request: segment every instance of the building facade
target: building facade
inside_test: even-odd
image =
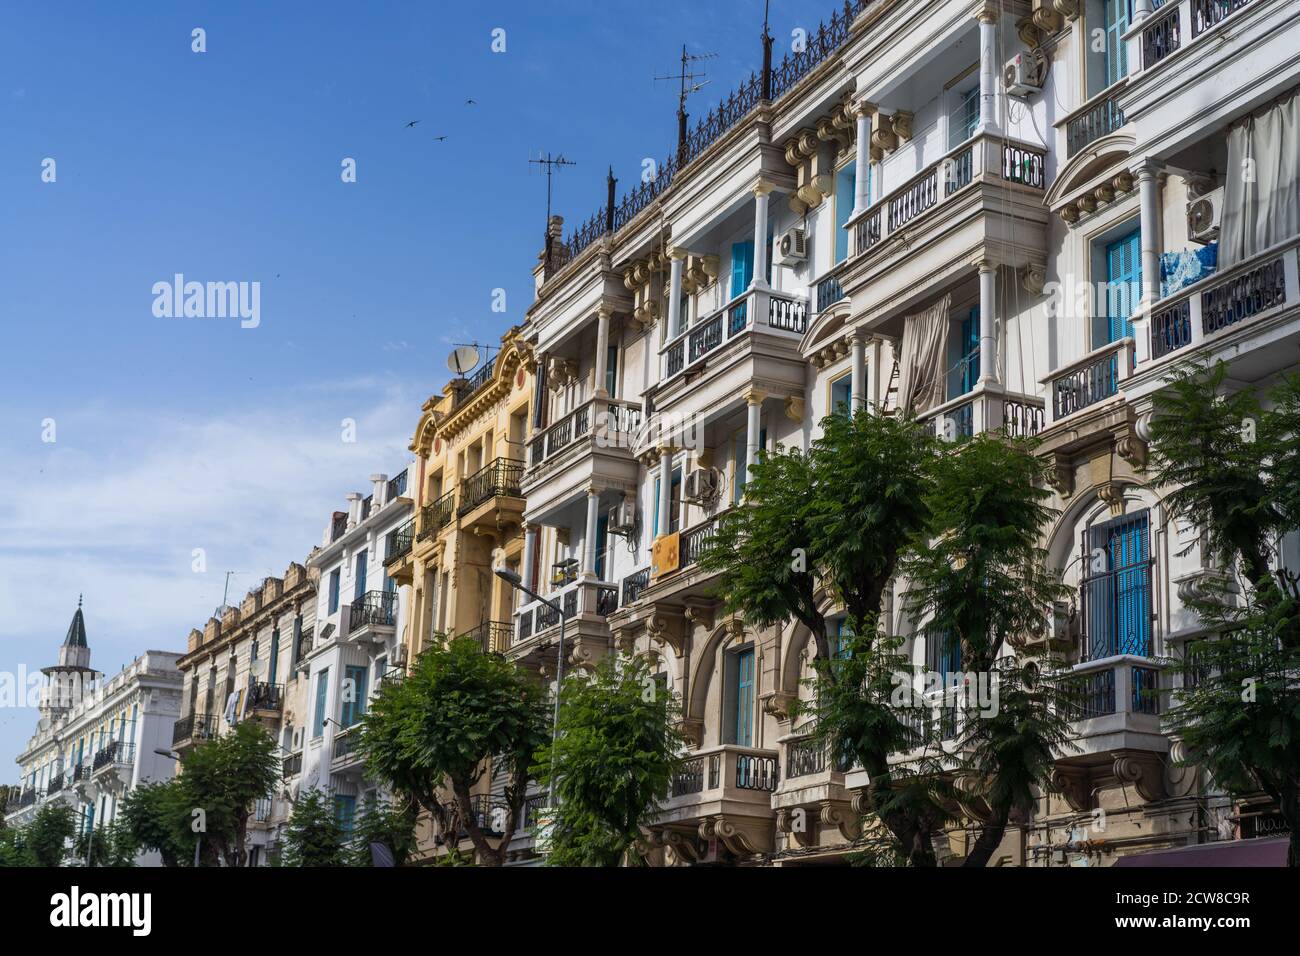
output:
[[[175,723],[171,746],[181,755],[195,745],[230,731],[241,720],[255,720],[279,743],[286,781],[300,776],[304,749],[310,742],[310,717],[306,661],[315,642],[317,579],[305,566],[292,562],[282,577],[269,577],[247,593],[240,604],[220,607],[201,629],[189,633],[187,651],[176,663],[183,675],[184,693],[180,718]],[[248,828],[248,865],[265,865],[293,806],[287,788],[258,802]]]
[[[19,793],[6,814],[7,826],[28,824],[42,805],[55,800],[68,804],[76,814],[78,835],[85,835],[115,822],[121,800],[138,784],[169,779],[175,771],[175,761],[168,756],[174,723],[180,713],[181,675],[176,664],[180,654],[148,650],[108,680],[92,668],[83,611],[79,604],[59,652],[58,663],[42,669],[48,680],[42,688],[39,727],[18,759],[21,777]],[[137,861],[140,865],[157,865],[157,853],[141,853]]]
[[[1187,529],[1166,525],[1161,495],[1144,469],[1151,396],[1179,358],[1224,358],[1238,384],[1257,386],[1296,366],[1299,166],[1292,129],[1300,71],[1300,6],[1295,1],[1099,0],[911,3],[861,0],[836,11],[798,53],[756,76],[687,133],[654,177],[566,235],[556,217],[522,336],[537,358],[537,385],[522,484],[527,530],[522,575],[565,609],[567,666],[587,667],[607,653],[645,656],[681,701],[690,758],[649,838],[663,864],[839,862],[860,842],[865,773],[828,759],[790,719],[814,653],[808,632],[792,623],[763,632],[724,617],[695,559],[716,518],[742,502],[748,465],[776,446],[808,448],[826,414],[867,406],[875,413],[909,412],[952,441],[988,430],[1039,438],[1052,467],[1056,521],[1044,543],[1074,596],[1053,614],[1045,635],[1088,691],[1088,708],[1071,726],[1081,752],[1062,757],[1033,817],[1004,839],[996,864],[1105,866],[1130,853],[1247,835],[1267,804],[1231,799],[1195,767],[1178,765],[1179,745],[1162,727],[1156,695],[1180,679],[1168,662],[1199,629],[1183,602],[1215,568]],[[510,654],[525,660],[553,659],[559,614],[535,601],[517,607]],[[939,666],[942,656],[905,612],[900,580],[882,610],[917,664]],[[965,856],[968,830],[956,827],[940,841],[944,858]],[[1086,828],[1104,810],[1105,833]]]
[[[361,758],[355,749],[356,729],[369,701],[385,681],[396,679],[405,671],[401,664],[410,605],[410,588],[401,585],[385,571],[385,557],[398,549],[402,537],[408,542],[413,508],[407,468],[391,479],[385,474],[371,475],[371,495],[349,494],[347,512],[334,512],[321,544],[307,560],[308,574],[319,581],[314,612],[315,629],[309,648],[305,646],[298,662],[307,694],[304,724],[290,737],[285,781],[287,798],[294,799],[307,790],[318,789],[329,793],[344,831],[351,829],[357,812],[367,798],[381,799],[387,796],[363,776]]]

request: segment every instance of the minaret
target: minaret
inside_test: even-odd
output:
[[[52,719],[61,715],[82,699],[99,673],[90,667],[90,652],[87,641],[82,605],[82,598],[79,594],[78,606],[59,652],[59,661],[57,665],[42,668],[42,672],[49,679],[42,698],[41,708],[42,716]]]

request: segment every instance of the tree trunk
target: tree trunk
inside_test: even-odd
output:
[[[461,780],[452,780],[452,787],[464,826],[484,866],[502,866],[505,848],[508,844],[508,836],[503,838],[499,847],[495,848],[490,845],[473,812],[472,802],[468,782]]]
[[[869,777],[868,796],[877,815],[898,841],[903,853],[912,867],[927,868],[937,866],[928,826],[914,815],[900,810],[880,810],[892,788],[886,756],[877,754],[865,755],[859,752],[859,758]]]
[[[994,809],[994,818],[982,827],[974,846],[963,863],[963,867],[986,867],[993,854],[1002,841],[1010,814],[1010,808]]]

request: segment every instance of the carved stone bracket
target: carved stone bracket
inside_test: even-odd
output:
[[[682,735],[693,749],[698,749],[703,746],[704,730],[704,723],[703,718],[693,717],[683,717],[678,722],[678,728]]]
[[[832,801],[828,800],[822,802],[820,809],[820,819],[823,824],[836,827],[842,837],[849,841],[855,840],[862,834],[862,824],[861,815],[854,810],[852,806],[840,801]]]
[[[1163,759],[1157,754],[1139,751],[1126,751],[1118,754],[1115,758],[1113,769],[1116,778],[1123,783],[1132,783],[1145,801],[1154,802],[1166,797]]]
[[[795,694],[783,691],[771,691],[760,698],[763,712],[782,721],[789,720],[791,707],[797,698]]]
[[[646,619],[646,632],[650,639],[661,647],[665,645],[670,646],[679,658],[685,655],[687,639],[681,624],[681,619],[676,615],[669,616],[657,607]]]
[[[1085,812],[1091,809],[1090,775],[1086,769],[1059,765],[1051,773],[1049,783],[1051,789],[1061,794],[1072,809],[1077,812]]]

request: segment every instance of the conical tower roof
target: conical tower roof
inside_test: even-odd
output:
[[[88,648],[86,631],[82,609],[82,599],[79,595],[78,607],[75,612],[62,646]]]

